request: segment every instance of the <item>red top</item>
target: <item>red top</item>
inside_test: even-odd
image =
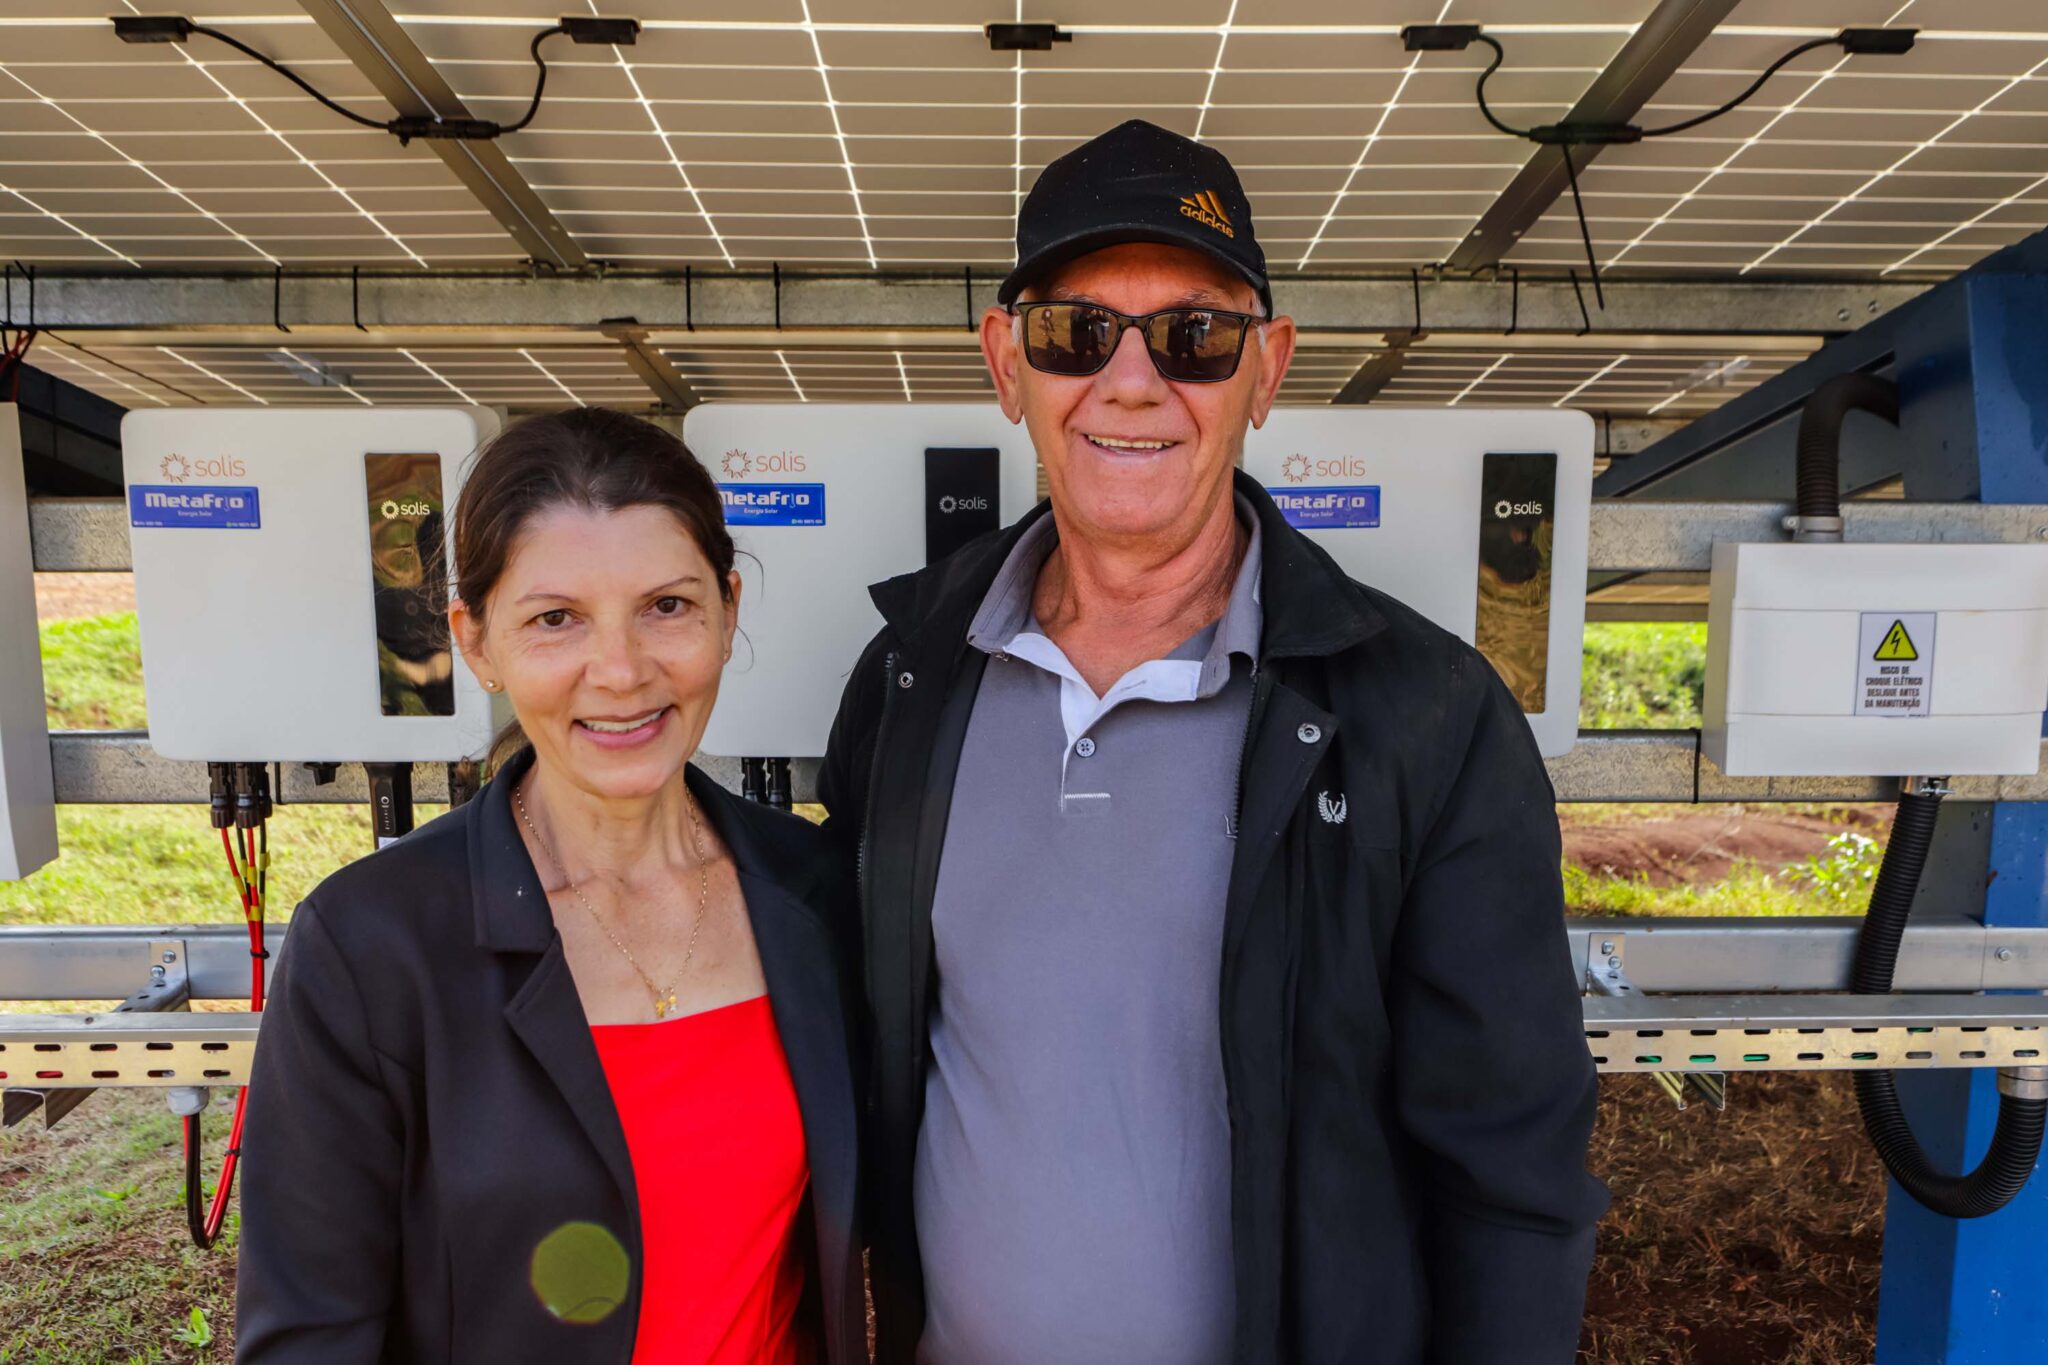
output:
[[[806,1277],[797,1221],[810,1177],[800,1111],[768,999],[764,996],[665,1022],[594,1026],[592,1032],[629,1148],[639,1200],[644,1260],[640,1314],[632,1361],[640,1365],[798,1365],[807,1342],[797,1315]]]

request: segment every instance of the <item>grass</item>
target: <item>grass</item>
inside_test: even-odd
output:
[[[100,805],[59,807],[59,859],[22,882],[0,884],[0,924],[234,923],[240,918],[217,839],[200,808],[190,806]],[[48,723],[52,729],[142,728],[146,726],[139,638],[133,611],[42,623],[40,633]],[[270,828],[270,919],[279,920],[327,874],[374,848],[368,811],[360,806],[279,806]],[[422,823],[439,808],[421,807]]]
[[[1644,873],[1629,877],[1595,872],[1567,861],[1562,865],[1566,904],[1573,914],[1627,916],[1805,916],[1861,913],[1862,903],[1848,903],[1830,892],[1816,887],[1810,878],[1792,869],[1771,870],[1752,862],[1739,862],[1724,880],[1656,887]]]
[[[86,618],[45,622],[39,628],[48,724],[53,729],[129,729],[146,727],[138,626],[135,612],[123,612]]]
[[[214,1251],[200,1253],[186,1237],[179,1124],[155,1091],[101,1091],[46,1134],[36,1119],[0,1136],[0,1290],[0,1361],[7,1365],[99,1365],[103,1362],[226,1362],[233,1354],[233,1270],[239,1218],[232,1208]],[[203,1166],[209,1197],[226,1142],[228,1112],[216,1106],[207,1116]],[[195,1331],[195,1308],[206,1328]]]
[[[1702,623],[1619,623],[1591,623],[1585,626],[1581,689],[1581,727],[1600,729],[1686,729],[1700,726],[1706,663],[1706,626]]]

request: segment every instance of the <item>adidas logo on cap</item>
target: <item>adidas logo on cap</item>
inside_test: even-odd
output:
[[[1228,216],[1214,192],[1209,189],[1180,199],[1181,213],[1233,239],[1235,233]]]

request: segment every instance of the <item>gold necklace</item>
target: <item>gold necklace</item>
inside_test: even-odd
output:
[[[596,911],[581,890],[580,884],[570,880],[562,865],[531,820],[519,789],[515,786],[512,796],[520,818],[553,868],[592,919],[623,955],[650,993],[656,1018],[663,1019],[676,1005],[675,982],[663,990],[638,962],[633,953]],[[691,965],[706,911],[709,886],[708,863],[704,855],[699,818],[695,802],[685,788],[685,800],[690,819],[692,848],[700,870],[700,890],[696,913],[684,960],[677,970],[677,982]]]

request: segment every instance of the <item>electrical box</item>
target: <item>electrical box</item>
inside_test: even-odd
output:
[[[1716,545],[1712,553],[1703,750],[1726,774],[1737,776],[1922,776],[2034,774],[2038,767],[2044,705],[2048,703],[2048,545],[1754,543]]]
[[[482,753],[492,733],[489,697],[453,653],[445,612],[452,570],[447,531],[469,457],[498,429],[497,417],[483,408],[204,408],[130,412],[122,422],[123,461],[151,745],[166,758],[212,761],[452,761]]]
[[[1036,498],[1036,455],[1026,431],[985,401],[965,404],[704,404],[685,416],[684,439],[721,485],[729,524],[742,551],[742,638],[702,747],[731,757],[821,755],[848,671],[880,623],[867,595],[868,584],[919,568],[976,535],[1019,519]],[[1545,755],[1568,752],[1576,737],[1593,436],[1591,419],[1570,411],[1279,410],[1246,440],[1244,465],[1272,494],[1289,520],[1323,545],[1350,575],[1391,593],[1486,652],[1521,699]]]
[[[16,405],[0,403],[0,880],[20,880],[58,856],[51,761],[42,676],[24,468]]]

